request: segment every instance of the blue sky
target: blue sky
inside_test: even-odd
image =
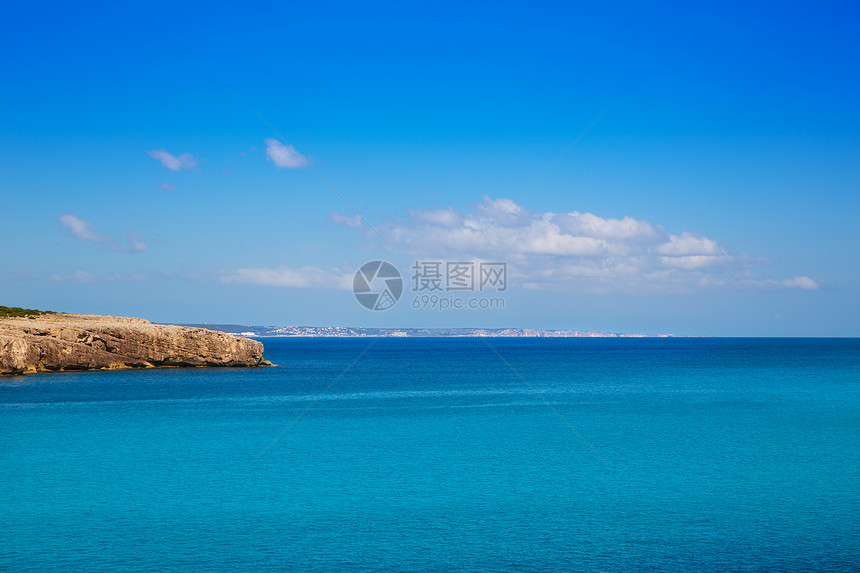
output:
[[[9,5],[0,24],[0,239],[5,257],[0,273],[0,304],[90,313],[143,316],[155,321],[302,325],[527,327],[717,335],[860,336],[860,107],[860,9],[853,3],[660,3],[596,3],[384,4],[158,5]],[[356,268],[375,258],[393,262],[407,278],[415,260],[505,261],[509,274],[503,309],[436,312],[411,308],[411,291],[391,310],[371,312],[357,304],[349,287]],[[375,230],[355,219],[356,210]]]

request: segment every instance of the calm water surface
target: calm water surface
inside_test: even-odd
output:
[[[296,571],[640,571],[860,571],[860,340],[740,339],[490,339],[416,339],[350,339],[265,339],[266,353],[280,368],[62,373],[0,379],[0,570],[19,571]]]

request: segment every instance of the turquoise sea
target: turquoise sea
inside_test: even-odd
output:
[[[51,374],[0,379],[0,571],[860,571],[860,339],[264,339],[267,357],[281,367],[262,369],[191,369]]]

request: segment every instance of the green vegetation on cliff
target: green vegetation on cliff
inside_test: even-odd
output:
[[[18,307],[12,307],[0,306],[0,318],[15,317],[37,316],[47,314],[57,314],[53,311],[44,311],[33,309],[26,309]]]

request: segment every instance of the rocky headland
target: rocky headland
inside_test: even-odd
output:
[[[0,318],[0,374],[22,374],[49,371],[94,370],[165,367],[254,367],[271,365],[263,356],[264,347],[260,342],[202,328],[168,325],[154,325],[145,319],[89,315],[59,314],[45,314],[33,317]]]

